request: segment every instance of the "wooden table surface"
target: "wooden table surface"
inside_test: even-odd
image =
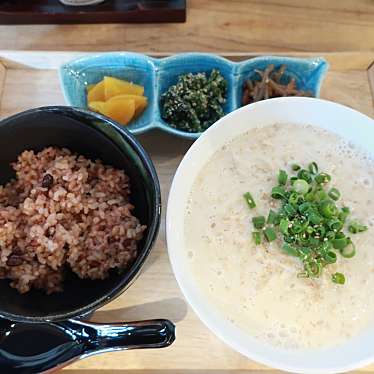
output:
[[[257,374],[273,374],[280,373],[248,359],[231,349],[207,329],[188,305],[176,283],[168,259],[165,237],[165,207],[173,175],[180,161],[192,142],[183,139],[175,138],[161,132],[153,131],[138,137],[154,161],[159,176],[164,205],[159,236],[139,278],[125,293],[95,313],[92,318],[98,322],[139,320],[153,318],[167,318],[173,321],[177,326],[175,343],[168,349],[115,352],[94,356],[75,363],[64,370],[66,374]],[[76,57],[81,53],[61,52],[20,52],[0,51],[0,118],[7,116],[32,107],[60,104],[64,102],[58,79],[56,68],[64,62]],[[374,52],[318,54],[329,60],[330,68],[321,91],[321,97],[350,106],[374,118],[373,99],[369,86],[369,75],[372,76],[373,70],[367,70],[374,60]],[[361,369],[369,373],[374,373],[374,365]],[[236,59],[252,57],[239,55],[231,57]],[[309,53],[301,56],[308,57]]]
[[[104,25],[0,26],[0,49],[35,50],[76,50],[85,51],[122,50],[168,52],[185,51],[251,52],[304,51],[351,51],[374,50],[374,0],[196,0],[188,0],[187,22],[183,24],[150,24],[138,25],[134,24]]]
[[[32,50],[95,51],[126,50],[145,52],[168,52],[197,51],[222,52],[362,52],[374,51],[374,0],[188,0],[187,22],[183,24],[103,25],[0,26],[0,49]],[[162,284],[161,289],[145,288],[141,281],[135,283],[122,298],[126,300],[126,309],[119,298],[103,310],[96,313],[95,319],[99,321],[137,319],[165,316],[180,324],[178,340],[174,346],[167,350],[118,353],[111,353],[84,360],[65,369],[66,374],[213,374],[276,373],[263,366],[251,362],[239,354],[229,349],[198,321],[177,288],[172,295],[166,292],[168,282],[175,282],[159,271],[168,264],[163,239],[165,234],[163,225],[160,234],[162,241],[158,241],[142,276],[154,280],[154,284]],[[170,184],[172,173],[189,144],[186,140],[176,140],[170,143],[174,151],[174,158],[162,153],[157,155],[157,162],[164,167],[170,167],[169,172],[160,175],[165,187]],[[338,81],[342,64],[346,68],[352,65],[352,74],[362,78],[366,72],[358,70],[368,66],[359,66],[360,53],[352,54],[333,63],[337,71],[328,79]],[[63,101],[55,80],[51,88],[51,97]],[[355,98],[339,96],[338,88],[342,85],[337,85],[333,97],[341,103]],[[200,362],[205,362],[207,358],[202,346],[210,347],[211,352],[203,371]],[[144,135],[141,139],[146,146],[151,142],[150,135]],[[137,303],[139,291],[144,295],[144,304]],[[169,189],[164,187],[163,193],[165,200]],[[162,134],[161,141],[169,141],[168,137]],[[357,83],[352,82],[352,87],[357,88]],[[363,369],[371,372],[373,367]],[[365,96],[370,95],[366,87]],[[179,356],[184,351],[184,357]]]

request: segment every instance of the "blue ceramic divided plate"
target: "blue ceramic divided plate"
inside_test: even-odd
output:
[[[190,133],[173,128],[161,118],[160,109],[160,97],[169,87],[177,82],[178,76],[188,73],[205,72],[209,73],[214,69],[218,69],[227,81],[227,100],[223,109],[226,114],[240,107],[244,80],[254,77],[255,69],[263,70],[267,65],[274,64],[277,69],[283,64],[287,65],[286,78],[295,78],[298,89],[310,91],[314,97],[319,97],[320,88],[329,64],[322,58],[311,58],[307,59],[270,56],[259,57],[239,62],[233,62],[213,54],[193,53],[180,54],[160,59],[152,58],[141,54],[126,52],[113,52],[83,57],[62,65],[59,70],[60,80],[65,99],[68,104],[76,107],[87,108],[87,86],[101,81],[104,76],[111,76],[145,86],[144,94],[148,99],[148,106],[144,112],[127,126],[128,130],[134,134],[140,134],[154,128],[158,128],[171,134],[182,137],[193,139],[199,138],[200,133]]]

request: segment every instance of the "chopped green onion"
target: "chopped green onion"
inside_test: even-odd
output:
[[[322,217],[318,214],[314,212],[311,212],[308,216],[310,222],[315,225],[319,224],[322,220]]]
[[[300,271],[297,275],[297,278],[307,278],[309,277],[307,272],[305,271],[301,272]]]
[[[356,221],[351,221],[348,227],[349,232],[354,234],[366,231],[368,228],[367,226],[363,225]]]
[[[256,207],[256,204],[250,192],[246,192],[243,196],[247,203],[247,205],[248,205],[250,209],[252,209]]]
[[[340,220],[344,222],[350,213],[350,209],[347,207],[343,207],[340,212],[338,217],[339,217]]]
[[[291,228],[292,233],[294,234],[298,234],[302,232],[303,232],[303,226],[297,223],[294,223]]]
[[[327,222],[328,227],[336,232],[343,228],[343,222],[338,219],[337,219],[334,218]]]
[[[336,262],[337,258],[336,253],[332,251],[328,251],[330,252],[327,252],[324,258],[327,263],[331,264]]]
[[[282,234],[287,235],[288,233],[289,221],[286,219],[281,219],[279,226],[279,229]]]
[[[354,244],[348,237],[347,244],[348,242],[347,246],[340,250],[341,255],[346,258],[352,258],[355,254],[356,253],[356,249]]]
[[[337,215],[338,214],[338,210],[336,206],[333,202],[328,200],[324,200],[323,202],[322,200],[320,207],[320,211],[323,216],[327,218],[331,218]]]
[[[294,183],[298,178],[296,176],[292,176],[291,178],[290,176],[290,183],[292,187]]]
[[[313,162],[308,165],[308,169],[311,174],[317,174],[318,172],[318,164],[317,166],[316,162]]]
[[[274,241],[276,238],[276,233],[274,229],[270,227],[266,227],[264,231],[264,235],[267,241],[270,242]]]
[[[310,255],[312,250],[311,249],[311,248],[306,247],[302,247],[298,249],[302,252],[302,253],[304,256],[308,256]]]
[[[288,177],[287,172],[283,170],[279,170],[278,179],[278,184],[281,185],[286,185]]]
[[[338,190],[335,188],[331,188],[329,192],[328,191],[328,196],[332,199],[336,201],[340,198],[340,194],[339,190]]]
[[[315,193],[315,200],[320,202],[321,201],[328,199],[328,194],[323,190],[317,190]]]
[[[316,227],[315,226],[314,231],[316,235],[314,236],[317,236],[321,238],[324,238],[326,231],[325,227],[321,225],[320,225]]]
[[[300,194],[304,195],[308,192],[309,188],[309,184],[303,179],[298,179],[293,183],[293,187],[294,191]]]
[[[283,209],[287,216],[293,216],[297,213],[296,209],[290,204],[288,203],[284,205]]]
[[[269,212],[267,220],[267,224],[279,224],[280,219],[279,218],[278,214],[274,211],[270,209]]]
[[[306,213],[311,207],[311,206],[310,202],[303,202],[305,203],[301,203],[298,208],[299,212],[302,214]],[[292,196],[292,193],[291,194]]]
[[[292,243],[299,244],[295,242],[297,241],[296,238],[294,236],[286,235],[284,235],[283,238],[284,242],[288,243]]]
[[[297,257],[299,256],[299,252],[296,248],[292,246],[287,243],[284,243],[281,249],[289,255]]]
[[[338,233],[332,241],[332,244],[335,249],[341,250],[347,246],[348,244],[348,243],[347,239],[343,233]]]
[[[260,232],[256,231],[253,231],[252,233],[252,237],[256,245],[262,244],[261,243],[261,236]]]
[[[319,239],[314,237],[310,237],[308,240],[309,242],[309,246],[314,247],[318,247],[319,243],[320,245],[320,241]]]
[[[312,182],[312,178],[309,171],[304,169],[302,169],[298,172],[297,177],[300,179],[304,180],[308,183],[310,183]]]
[[[328,231],[327,233],[326,231],[325,238],[327,238],[328,241],[332,241],[335,237],[335,232],[333,231]]]
[[[338,250],[342,257],[349,258],[353,257],[356,252],[355,244],[343,232],[346,227],[351,234],[366,231],[368,227],[354,221],[345,226],[345,222],[350,215],[350,210],[346,207],[341,208],[336,205],[341,196],[340,191],[335,187],[328,189],[325,184],[331,181],[331,176],[318,170],[318,165],[312,161],[305,170],[298,165],[293,165],[292,169],[297,175],[288,175],[285,170],[279,170],[278,177],[278,185],[272,188],[271,197],[280,201],[280,206],[277,211],[270,209],[267,218],[260,216],[251,218],[255,229],[252,233],[253,242],[257,245],[262,243],[262,234],[267,242],[276,241],[278,232],[282,241],[281,248],[286,254],[299,258],[304,268],[302,272],[298,273],[298,278],[316,278],[321,275],[323,268],[338,261],[337,256]],[[344,275],[340,273],[336,273],[331,276],[333,281],[338,284],[344,284],[345,280]],[[251,209],[257,206],[249,192],[243,195]]]
[[[263,216],[256,216],[258,217],[253,217],[252,220],[253,226],[257,229],[262,229],[265,225],[265,217]]]
[[[290,204],[295,205],[298,203],[300,197],[297,192],[292,192],[290,195],[288,200]]]
[[[340,232],[337,233],[335,237],[337,239],[339,239],[346,238],[346,237],[344,233],[340,231]]]
[[[331,250],[332,250],[332,246],[330,242],[326,241],[327,242],[323,242],[323,244],[319,246],[320,253],[324,255]]]
[[[305,201],[309,202],[313,202],[315,198],[315,194],[311,192],[308,192],[304,197]]]
[[[331,181],[331,176],[325,173],[321,173],[317,175],[316,174],[315,180],[317,184],[323,184]]]
[[[304,232],[302,232],[298,234],[295,234],[295,242],[297,246],[312,246],[310,242],[310,238],[311,239],[308,235],[304,234]]]
[[[337,272],[332,275],[332,280],[334,283],[343,285],[345,282],[345,278],[344,274]]]
[[[316,278],[320,276],[322,271],[322,266],[320,262],[315,261],[305,262],[304,268],[310,278],[311,277]]]
[[[275,186],[277,187],[273,187],[271,193],[271,197],[275,199],[285,199],[286,197],[286,192],[284,188],[280,186]]]
[[[314,228],[312,226],[308,226],[306,229],[306,231],[308,234],[312,234],[314,232]]]

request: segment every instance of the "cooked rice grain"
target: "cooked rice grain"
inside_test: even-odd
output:
[[[110,269],[126,269],[137,256],[137,242],[142,239],[145,228],[132,213],[134,207],[129,203],[130,189],[129,178],[124,172],[102,164],[99,160],[93,161],[72,153],[68,150],[49,147],[36,154],[32,151],[24,151],[13,165],[17,178],[4,186],[0,186],[0,278],[11,278],[11,285],[23,294],[33,288],[44,289],[48,294],[62,290],[64,274],[68,267],[81,278],[104,279],[109,275]]]

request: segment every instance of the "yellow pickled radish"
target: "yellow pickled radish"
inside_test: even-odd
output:
[[[104,83],[105,101],[117,95],[127,94],[134,95],[138,95],[142,96],[144,93],[144,87],[139,85],[112,77],[105,76],[103,81]]]
[[[88,91],[87,98],[88,103],[95,101],[105,101],[104,82],[105,81],[101,81],[92,87],[88,87]]]
[[[110,100],[116,100],[133,99],[135,102],[135,111],[134,118],[138,117],[144,110],[147,106],[148,102],[147,97],[143,96],[126,94],[122,94],[124,95],[118,95],[111,98]]]
[[[114,120],[121,124],[126,125],[131,121],[134,116],[136,107],[134,99],[119,99],[117,97],[110,99],[104,103],[104,114]]]
[[[89,109],[102,114],[105,114],[105,108],[104,110],[105,104],[105,102],[103,101],[92,101],[88,103],[88,105]]]

